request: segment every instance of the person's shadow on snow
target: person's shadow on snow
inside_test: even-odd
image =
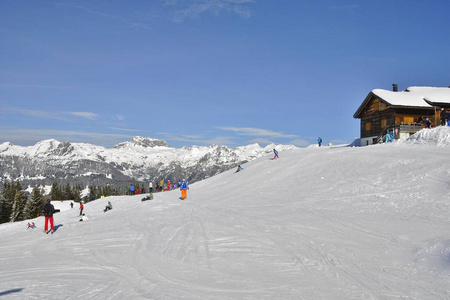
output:
[[[22,288],[15,288],[17,289],[13,289],[0,292],[0,296],[10,295],[11,294],[20,292],[24,289]]]
[[[59,224],[54,227],[54,232],[56,232],[59,228],[63,226],[63,224]]]

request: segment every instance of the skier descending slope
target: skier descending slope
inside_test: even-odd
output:
[[[278,153],[279,152],[275,149],[273,149],[274,153],[274,158],[272,159],[276,159],[279,158]]]
[[[53,234],[54,230],[54,227],[53,214],[55,211],[54,207],[51,203],[50,200],[47,200],[47,202],[44,206],[43,208],[43,212],[45,217],[45,227],[44,231],[48,234],[50,232],[48,229],[48,223],[50,222],[51,233]]]
[[[184,178],[180,186],[181,194],[181,198],[183,201],[186,197],[187,199],[187,191],[189,188],[187,183],[185,179]]]

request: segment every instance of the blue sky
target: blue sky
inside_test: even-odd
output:
[[[351,117],[371,90],[377,88],[391,89],[392,83],[398,83],[401,90],[411,86],[450,86],[450,41],[448,37],[450,2],[443,0],[420,1],[412,0],[292,0],[274,1],[264,0],[61,0],[55,1],[33,0],[1,0],[0,5],[0,141],[26,146],[51,137],[60,141],[85,142],[109,147],[139,135],[166,140],[172,146],[220,144],[235,147],[257,142],[263,146],[270,142],[304,146],[315,143],[320,135],[326,144],[350,142],[359,135],[359,121]]]

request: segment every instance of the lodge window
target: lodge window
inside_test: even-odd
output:
[[[412,124],[414,121],[414,117],[403,117],[403,123],[408,124]]]
[[[371,123],[369,122],[367,122],[365,128],[366,126],[366,131],[370,131],[371,129]]]
[[[381,122],[381,127],[384,128],[387,126],[387,120],[386,119],[382,119]]]

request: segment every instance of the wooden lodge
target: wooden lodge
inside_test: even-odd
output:
[[[395,83],[392,90],[375,89],[370,92],[353,116],[361,120],[360,145],[368,145],[383,142],[387,133],[393,133],[395,139],[404,139],[424,128],[426,118],[429,118],[433,127],[441,124],[441,114],[446,113],[450,110],[450,88],[442,87],[410,87],[402,91],[397,91],[397,86]]]

